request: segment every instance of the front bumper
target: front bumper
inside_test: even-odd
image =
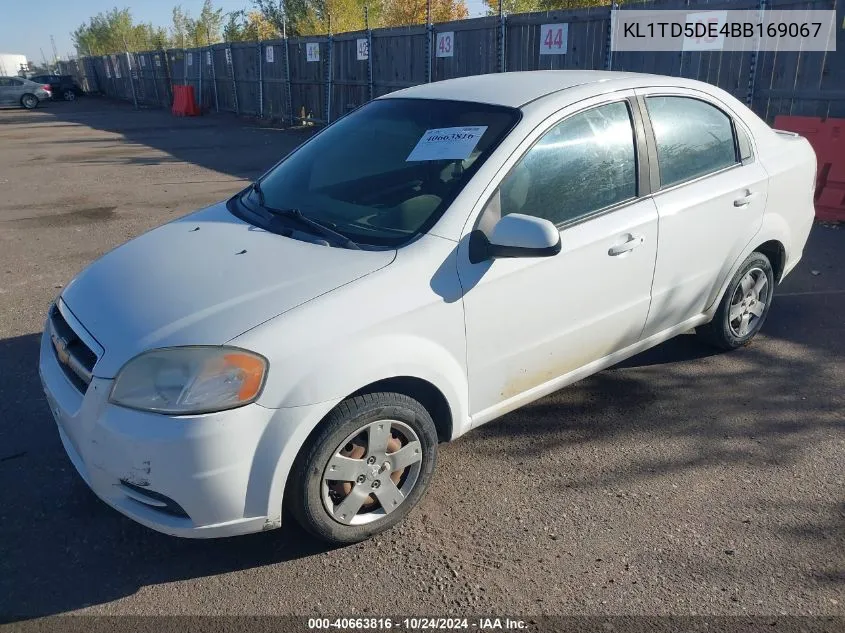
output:
[[[39,368],[42,384],[67,454],[81,476],[97,496],[123,514],[148,527],[172,535],[197,538],[229,536],[279,527],[284,479],[308,428],[321,413],[318,407],[273,410],[254,404],[223,412],[194,416],[172,417],[123,408],[107,402],[113,380],[94,377],[84,394],[63,373],[47,333],[42,336]]]

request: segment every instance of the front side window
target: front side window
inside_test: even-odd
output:
[[[255,192],[242,196],[241,201],[260,212],[262,206],[268,211],[297,209],[302,215],[329,227],[362,245],[396,247],[432,226],[495,148],[519,120],[519,110],[479,103],[414,99],[385,99],[373,101],[343,118],[307,142],[263,177],[260,181],[261,195]],[[245,213],[243,219],[261,226],[254,214]]]
[[[714,106],[698,99],[678,96],[656,96],[646,98],[647,108],[656,140],[661,187],[665,187],[691,180],[720,170],[738,163],[731,119],[723,112]]]
[[[545,134],[525,155],[501,183],[496,203],[500,206],[501,214],[520,213],[547,219],[556,224],[570,222],[637,196],[635,139],[629,109],[624,101],[596,107],[569,117]]]

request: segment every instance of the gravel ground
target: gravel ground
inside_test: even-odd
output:
[[[145,230],[233,193],[308,136],[309,130],[280,131],[221,116],[179,120],[162,111],[134,111],[125,105],[85,98],[74,104],[56,103],[34,112],[0,111],[0,451],[0,620],[67,613],[112,614],[492,614],[690,614],[845,615],[845,229],[815,226],[803,263],[781,287],[763,333],[748,349],[717,355],[685,335],[511,414],[441,448],[440,466],[429,494],[404,525],[367,543],[329,550],[288,521],[283,530],[219,541],[188,541],[160,535],[125,519],[91,494],[65,457],[35,371],[38,341],[46,308],[64,284],[97,256]]]

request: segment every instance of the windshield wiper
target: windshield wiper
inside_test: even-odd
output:
[[[346,236],[334,230],[328,226],[305,215],[298,209],[294,208],[284,209],[273,208],[266,205],[264,194],[259,180],[255,180],[249,188],[257,195],[259,205],[265,210],[273,215],[294,219],[309,227],[315,232],[325,237],[331,238],[335,243],[346,248],[356,250],[361,250],[357,243]]]
[[[334,241],[337,244],[348,249],[361,250],[358,244],[346,236],[334,230],[328,226],[303,214],[300,210],[296,208],[280,209],[267,206],[263,203],[261,206],[270,213],[277,216],[294,219],[309,227],[315,232]],[[260,185],[257,190],[260,191]]]
[[[259,204],[263,207],[265,206],[265,200],[263,191],[260,184],[260,180],[255,180],[252,184],[250,188],[256,195],[258,199]]]

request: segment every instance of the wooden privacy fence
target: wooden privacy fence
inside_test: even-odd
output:
[[[654,73],[698,79],[719,86],[751,106],[761,116],[770,122],[779,114],[830,117],[845,117],[845,44],[842,0],[654,0],[625,6],[635,9],[733,10],[748,9],[837,10],[837,52],[731,51],[720,50],[652,53],[610,51],[611,6],[477,18],[445,23],[369,30],[326,36],[300,37],[250,43],[216,44],[208,47],[114,54],[64,62],[63,73],[76,75],[87,90],[142,104],[169,107],[172,101],[172,84],[192,84],[202,110],[250,115],[295,123],[328,123],[373,98],[406,87],[449,78],[497,72],[545,69],[604,69]]]

